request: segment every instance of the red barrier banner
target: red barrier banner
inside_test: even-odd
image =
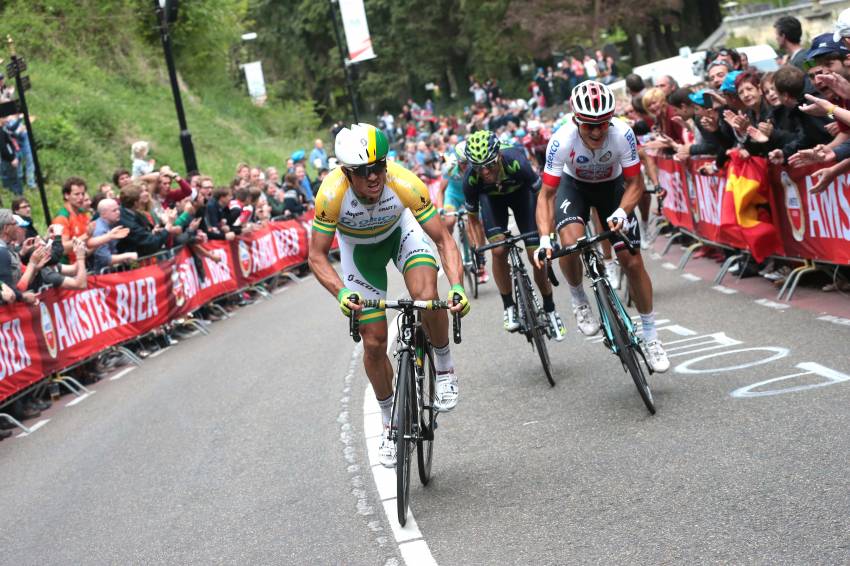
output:
[[[663,211],[666,218],[675,226],[690,231],[694,231],[694,224],[690,209],[690,198],[685,168],[682,163],[669,158],[660,157],[656,159],[658,170],[658,177],[659,183],[667,192],[663,204]]]
[[[53,289],[40,293],[41,302],[34,326],[44,339],[43,370],[48,373],[67,367],[94,355],[105,348],[146,333],[170,321],[176,314],[176,306],[171,289],[171,276],[174,260],[168,260],[130,271],[89,277],[87,289],[80,291]]]
[[[724,169],[712,175],[700,174],[700,170],[703,166],[715,164],[713,158],[690,159],[688,166],[689,181],[693,188],[694,196],[693,216],[697,235],[707,240],[719,242],[720,220],[723,196],[725,191],[726,173]]]
[[[839,175],[823,192],[813,193],[809,190],[818,182],[813,175],[821,166],[814,165],[801,168],[775,168],[771,171],[773,216],[782,238],[786,255],[839,264],[850,264],[850,174]]]
[[[0,307],[0,368],[0,400],[4,399],[40,380],[46,373],[42,370],[40,353],[43,349],[42,342],[33,330],[33,315],[38,313],[38,309],[18,302]],[[54,332],[51,326],[44,332]]]
[[[233,258],[237,266],[236,273],[240,288],[263,280],[286,268],[303,263],[307,260],[308,248],[308,239],[307,232],[297,220],[271,222],[265,227],[238,238],[233,247]]]
[[[302,215],[299,219],[307,232],[308,237],[308,241],[312,234],[312,228],[313,220],[315,216],[315,210],[311,209]],[[335,250],[339,249],[338,237],[335,233],[331,246],[331,250]]]
[[[194,253],[188,248],[182,249],[176,258],[174,271],[171,276],[173,292],[178,310],[181,315],[187,314],[199,308],[205,304],[221,296],[237,291],[239,287],[236,277],[231,249],[237,243],[217,240],[207,242],[202,247],[218,260]]]
[[[104,349],[147,333],[220,297],[262,280],[282,270],[306,262],[308,250],[308,232],[299,220],[270,223],[256,231],[232,241],[210,241],[202,246],[212,257],[184,248],[173,258],[128,271],[88,277],[87,289],[79,291],[51,289],[40,294],[41,303],[36,307],[18,303],[0,306],[0,401],[49,375],[93,356]]]

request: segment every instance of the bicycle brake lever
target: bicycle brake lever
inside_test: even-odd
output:
[[[452,313],[453,323],[453,340],[455,344],[461,344],[461,328],[460,313],[454,312]],[[455,305],[459,304],[461,297],[458,293],[455,293],[453,297]]]
[[[349,331],[351,337],[355,343],[359,343],[361,340],[361,336],[359,332],[359,322],[358,311],[352,309],[349,315]],[[358,303],[358,296],[352,296],[349,301],[356,304]]]

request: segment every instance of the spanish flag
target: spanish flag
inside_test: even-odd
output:
[[[782,247],[778,232],[772,221],[769,201],[768,164],[765,158],[752,156],[745,159],[736,151],[731,152],[727,172],[727,179],[721,212],[720,228],[736,240],[742,240],[756,261],[760,263],[773,254],[782,253]]]

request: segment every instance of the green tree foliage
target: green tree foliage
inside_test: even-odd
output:
[[[609,0],[365,0],[365,9],[377,59],[356,65],[357,83],[364,113],[376,113],[387,107],[396,109],[410,95],[420,100],[429,95],[424,88],[425,83],[439,84],[444,99],[455,92],[465,99],[469,76],[494,77],[520,87],[520,64],[550,60],[552,53],[578,45],[601,47],[603,32],[621,31],[629,40],[619,47],[632,52],[633,60],[662,57],[677,51],[679,44],[696,43],[719,24],[718,0],[643,0],[639,2]],[[259,35],[259,52],[267,66],[267,75],[278,97],[310,97],[317,101],[321,114],[339,119],[348,116],[349,102],[345,87],[344,76],[331,20],[329,0],[250,0],[248,11]],[[518,87],[514,94],[525,94]]]
[[[18,52],[27,57],[32,88],[26,95],[31,114],[35,115],[34,129],[53,211],[61,201],[59,186],[67,176],[81,175],[92,187],[109,180],[116,167],[130,167],[130,145],[137,140],[149,140],[156,163],[184,169],[178,127],[152,0],[13,0],[0,3],[0,36],[13,35]],[[201,170],[223,185],[232,178],[237,161],[281,167],[294,149],[308,149],[320,131],[320,120],[306,91],[293,92],[286,100],[273,96],[263,108],[252,104],[243,85],[237,89],[227,71],[240,35],[254,25],[248,19],[248,0],[184,0],[171,33],[185,109]],[[8,191],[3,197],[8,205]]]

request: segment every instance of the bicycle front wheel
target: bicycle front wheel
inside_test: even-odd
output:
[[[619,301],[615,293],[605,281],[601,281],[597,284],[604,286],[601,293],[599,293],[601,306],[604,311],[604,315],[608,321],[613,340],[613,344],[625,370],[630,374],[641,397],[650,414],[655,414],[656,410],[652,394],[642,368],[638,360],[637,347],[632,340],[626,324],[622,319],[621,310],[618,306]]]
[[[554,386],[555,382],[553,377],[550,358],[549,358],[545,325],[541,323],[541,316],[536,306],[532,293],[531,283],[526,274],[521,274],[516,278],[517,290],[517,297],[520,305],[522,324],[527,334],[530,338],[543,366],[544,373],[550,386]]]
[[[416,440],[418,473],[421,483],[425,486],[429,483],[431,475],[435,421],[435,412],[433,408],[435,396],[436,380],[436,371],[433,362],[432,346],[427,341],[421,327],[417,332],[417,349],[422,361],[422,376],[417,378],[420,382],[419,390],[421,401],[418,406],[419,412],[419,433]]]
[[[478,299],[478,264],[476,255],[471,246],[466,231],[465,223],[459,231],[460,235],[463,257],[463,265],[468,288],[474,298]]]
[[[413,361],[409,352],[405,351],[401,354],[396,400],[397,435],[396,440],[396,467],[397,509],[398,519],[401,526],[405,526],[409,502],[411,439],[413,431],[413,408],[416,404],[411,401],[411,396],[415,395],[413,383],[414,375]]]

